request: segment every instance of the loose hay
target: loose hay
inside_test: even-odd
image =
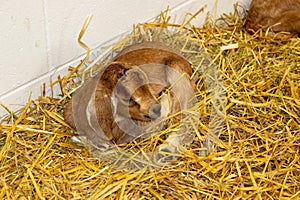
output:
[[[170,166],[151,172],[144,170],[137,172],[116,170],[95,158],[86,148],[70,142],[70,138],[75,134],[64,122],[62,117],[62,109],[72,91],[67,90],[65,82],[78,75],[78,70],[73,70],[67,78],[58,78],[57,84],[61,85],[63,95],[61,99],[43,96],[36,101],[29,101],[22,113],[14,113],[1,124],[0,147],[1,199],[85,199],[300,199],[300,67],[299,61],[300,49],[300,38],[294,38],[282,41],[266,37],[261,32],[250,36],[243,28],[244,20],[237,11],[228,15],[224,15],[215,23],[211,23],[209,17],[202,28],[192,26],[189,21],[185,25],[190,35],[206,48],[221,73],[227,93],[227,112],[224,129],[213,153],[206,157],[199,157],[198,152],[203,138],[200,134],[184,155]],[[197,105],[201,118],[199,129],[204,134],[207,129],[210,115],[208,108],[210,101],[209,91],[202,91],[203,98]],[[140,25],[146,29],[150,27],[180,27],[180,24],[171,24],[165,12],[154,22]],[[71,88],[77,85],[73,82]]]

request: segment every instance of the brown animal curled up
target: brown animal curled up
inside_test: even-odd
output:
[[[77,131],[80,136],[84,136],[96,145],[127,143],[136,138],[141,136],[143,131],[158,121],[166,117],[190,106],[189,101],[194,97],[195,83],[189,77],[194,73],[191,65],[186,59],[177,52],[162,43],[152,42],[146,42],[129,46],[119,53],[110,65],[104,68],[95,76],[89,79],[78,89],[74,93],[70,101],[64,109],[64,115],[65,121]],[[166,88],[171,87],[171,103],[162,95]],[[176,146],[181,138],[174,136],[168,141]]]
[[[270,34],[273,35],[277,34],[278,38],[286,36],[300,35],[300,0],[253,0],[250,6],[246,22],[246,28],[249,33],[254,33],[260,29],[265,31],[270,27]]]

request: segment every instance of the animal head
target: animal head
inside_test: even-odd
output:
[[[114,92],[112,96],[113,109],[115,114],[115,120],[118,120],[118,117],[129,118],[140,121],[149,122],[158,118],[162,116],[162,109],[163,109],[159,100],[159,97],[165,89],[164,85],[149,82],[149,74],[146,74],[142,69],[138,68],[129,69],[119,81],[116,86]],[[160,78],[164,79],[164,74],[163,72],[160,74]]]

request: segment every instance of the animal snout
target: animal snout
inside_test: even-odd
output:
[[[161,106],[160,104],[156,104],[152,106],[149,110],[149,115],[151,119],[156,119],[161,116]]]

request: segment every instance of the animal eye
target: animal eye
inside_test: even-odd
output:
[[[160,97],[161,96],[165,93],[166,93],[168,88],[164,88],[163,90],[159,92],[158,96]]]
[[[124,102],[131,105],[134,104],[136,104],[136,102],[132,97],[130,98],[123,99]]]

